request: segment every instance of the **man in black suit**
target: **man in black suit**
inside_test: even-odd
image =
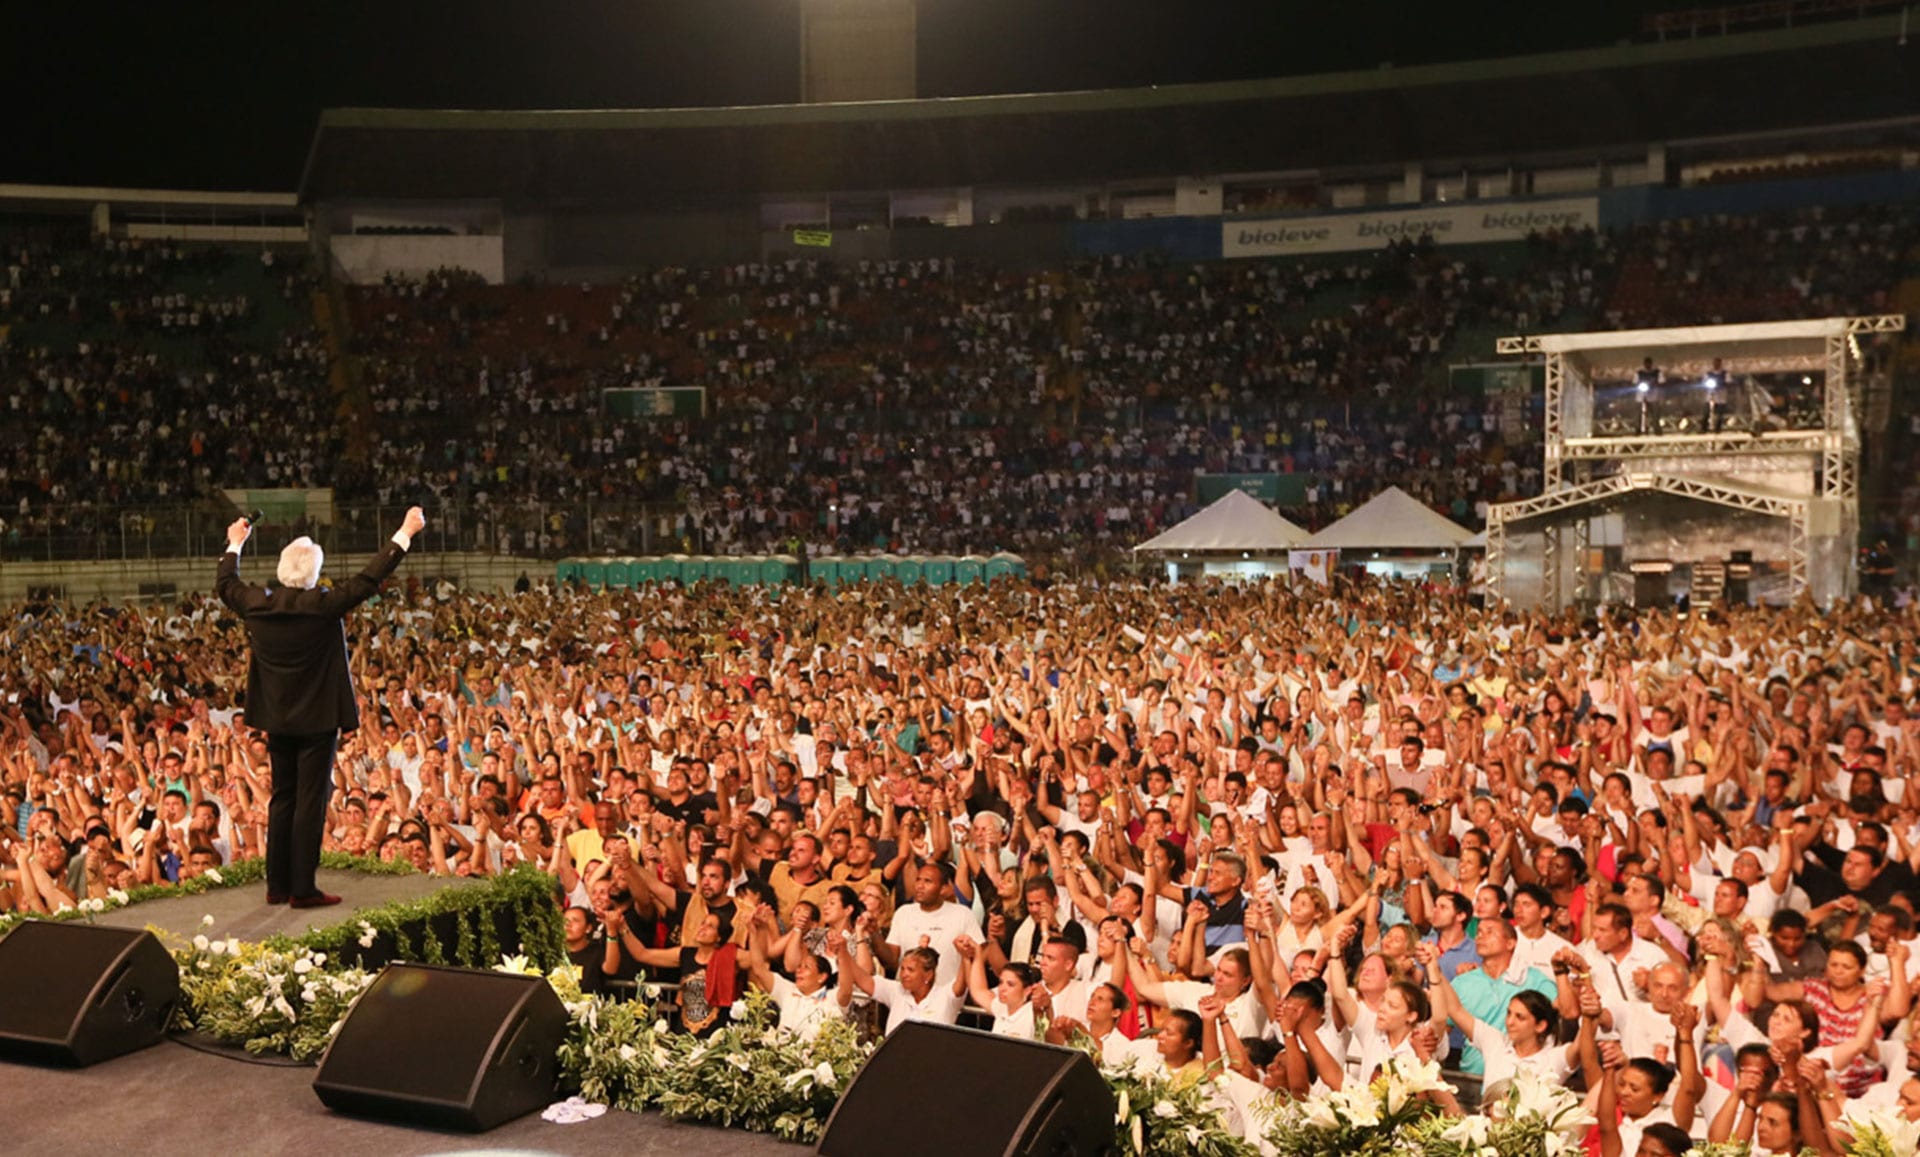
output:
[[[378,591],[379,584],[396,569],[425,520],[418,506],[407,511],[402,527],[362,571],[336,590],[317,585],[325,553],[304,535],[281,552],[275,585],[264,588],[247,584],[238,577],[239,555],[252,530],[248,519],[238,519],[228,527],[228,548],[219,565],[216,592],[223,602],[242,617],[252,642],[246,705],[247,725],[266,731],[273,776],[267,846],[267,901],[306,908],[337,904],[340,898],[320,891],[315,880],[339,733],[357,729],[360,717],[351,680],[343,616]]]

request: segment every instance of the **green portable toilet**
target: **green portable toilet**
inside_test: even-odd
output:
[[[630,589],[632,582],[632,567],[631,560],[626,558],[614,558],[606,562],[606,582],[609,588],[622,590]]]
[[[762,557],[758,564],[760,582],[767,585],[778,585],[791,582],[798,570],[798,560],[794,556],[783,556]]]
[[[895,578],[899,556],[889,555],[881,555],[867,559],[866,568],[867,578],[871,581],[879,581]]]
[[[657,559],[649,557],[631,559],[630,573],[632,585],[637,589],[656,581],[658,574]]]
[[[925,582],[930,586],[941,586],[948,585],[955,581],[955,566],[957,560],[950,556],[932,556],[925,560],[924,572]]]
[[[990,583],[1005,578],[1015,577],[1014,556],[1003,553],[998,553],[986,559],[985,570],[986,579]]]
[[[683,583],[690,586],[711,576],[711,565],[713,560],[707,556],[691,556],[683,559],[680,566],[680,576]]]
[[[979,556],[970,555],[959,558],[955,566],[955,581],[961,584],[981,583],[985,581],[985,560]]]
[[[899,560],[895,569],[895,577],[904,585],[916,585],[924,581],[924,557],[904,557]]]
[[[729,560],[727,566],[728,581],[735,587],[745,587],[757,585],[759,578],[760,559],[756,557],[742,557]]]
[[[581,560],[570,558],[557,561],[555,572],[555,580],[558,585],[564,586],[579,577],[581,566]]]
[[[1010,568],[1009,572],[1014,578],[1025,579],[1028,575],[1028,568],[1023,558],[1010,552],[998,552],[991,558],[1004,560]]]
[[[811,560],[808,567],[809,583],[822,583],[831,588],[838,584],[838,560],[830,557],[820,557]]]
[[[595,590],[601,590],[605,589],[607,578],[607,565],[605,560],[587,560],[582,566],[581,577],[589,587]]]
[[[685,582],[683,572],[688,556],[676,554],[656,560],[656,570],[657,582]]]

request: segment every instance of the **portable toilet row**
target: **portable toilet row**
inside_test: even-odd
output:
[[[632,589],[669,581],[689,585],[705,580],[722,581],[735,586],[778,584],[792,581],[798,569],[797,559],[788,556],[719,557],[674,555],[665,557],[571,558],[558,561],[554,578],[562,585],[578,581],[596,590]]]
[[[989,582],[1004,578],[1026,576],[1025,562],[1016,555],[1003,553],[990,556],[900,556],[830,557],[811,560],[808,564],[808,580],[834,586],[892,579],[904,585],[925,584],[935,586]]]
[[[626,590],[669,581],[688,586],[703,581],[720,581],[735,586],[784,584],[798,579],[801,563],[792,556],[723,557],[674,555],[662,557],[566,558],[556,563],[555,578],[561,586],[578,581],[595,590]],[[1026,565],[1018,556],[1005,552],[989,556],[878,556],[817,558],[807,563],[807,581],[836,586],[892,580],[908,585],[924,584],[934,586],[990,582],[1005,578],[1025,577]]]

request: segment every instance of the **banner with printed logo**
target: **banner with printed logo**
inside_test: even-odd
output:
[[[1599,227],[1599,199],[1588,197],[1531,201],[1388,208],[1327,215],[1226,221],[1222,226],[1222,255],[1227,258],[1345,252],[1383,247],[1393,242],[1430,236],[1436,244],[1471,244],[1522,240],[1536,232]]]

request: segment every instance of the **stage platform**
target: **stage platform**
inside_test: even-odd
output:
[[[810,1151],[763,1134],[675,1122],[653,1113],[635,1114],[611,1110],[599,1119],[568,1125],[551,1124],[535,1113],[480,1135],[446,1134],[339,1115],[321,1105],[311,1088],[316,1068],[259,1065],[202,1053],[172,1041],[85,1069],[65,1070],[0,1062],[0,1082],[8,1089],[7,1151],[19,1153],[65,1152],[82,1146],[104,1152],[146,1152],[156,1147],[203,1148],[244,1155],[407,1157],[559,1157],[790,1157]]]
[[[349,921],[357,909],[420,899],[446,888],[471,886],[483,882],[464,877],[433,877],[417,874],[387,876],[321,869],[317,881],[322,890],[343,897],[340,905],[314,909],[294,909],[289,905],[267,905],[264,884],[212,889],[201,895],[156,899],[105,912],[93,920],[100,925],[140,929],[152,926],[178,941],[191,941],[195,935],[256,942],[278,935],[296,936]],[[207,914],[215,919],[210,927],[201,924]]]

